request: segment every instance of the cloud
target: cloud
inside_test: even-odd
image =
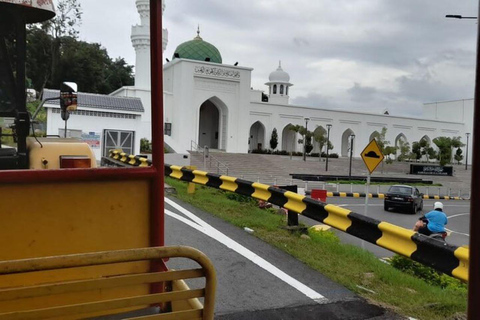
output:
[[[359,83],[355,82],[354,86],[346,91],[351,95],[351,100],[357,102],[368,102],[373,100],[373,97],[377,90],[375,88],[371,87],[362,87]]]
[[[203,39],[215,45],[221,52],[224,63],[231,64],[238,60],[240,65],[254,68],[251,85],[256,89],[266,90],[268,75],[277,68],[279,59],[295,85],[290,92],[292,103],[316,107],[378,112],[389,109],[391,115],[421,116],[421,105],[425,102],[473,97],[476,41],[476,21],[445,19],[446,14],[476,15],[478,5],[473,1],[458,1],[444,0],[428,1],[406,0],[399,1],[345,0],[246,0],[240,1],[210,0],[165,0],[164,26],[169,30],[169,41],[165,55],[170,58],[179,44],[194,38],[199,23]],[[130,38],[130,26],[139,22],[134,0],[83,0],[84,16],[81,37],[87,40],[101,42],[113,57],[124,56],[131,65],[136,61]],[[108,24],[103,23],[110,8],[117,10],[114,15],[109,15]]]

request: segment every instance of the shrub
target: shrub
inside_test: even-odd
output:
[[[272,154],[272,151],[270,150],[259,149],[255,149],[251,151],[251,153],[258,154]]]
[[[229,192],[225,192],[225,195],[228,199],[242,203],[255,203],[256,201],[256,200],[250,197],[235,193]]]
[[[309,228],[308,233],[308,234],[314,241],[331,243],[334,244],[338,244],[340,243],[340,239],[338,237],[334,232],[330,231],[317,231],[312,228]]]
[[[419,278],[423,280],[429,284],[443,288],[449,288],[457,290],[467,290],[467,285],[458,280],[440,272],[434,269],[423,265],[405,257],[398,255],[396,255],[390,260],[393,267],[413,276]]]
[[[152,150],[152,146],[150,141],[146,138],[142,138],[140,141],[140,152],[151,152]]]
[[[271,135],[270,144],[271,149],[275,150],[278,144],[278,137],[277,130],[278,129],[274,128]]]

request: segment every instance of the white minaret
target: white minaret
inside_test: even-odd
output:
[[[269,75],[269,82],[266,83],[267,86],[269,86],[269,102],[283,104],[288,104],[289,100],[289,88],[294,85],[290,83],[290,78],[289,74],[282,69],[280,60],[278,68]]]
[[[138,24],[132,27],[131,40],[136,53],[135,76],[135,87],[139,89],[145,89],[150,90],[150,23],[149,4],[149,0],[136,0],[136,5],[141,21],[139,25]],[[163,51],[165,51],[168,41],[168,30],[163,28],[162,37],[162,43]],[[165,9],[165,2],[162,0],[162,15]]]

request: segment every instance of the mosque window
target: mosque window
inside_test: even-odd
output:
[[[165,123],[164,130],[164,134],[170,136],[171,136],[172,127],[172,123]]]
[[[284,93],[284,85],[281,85],[280,88],[280,94],[283,95]]]
[[[276,83],[273,87],[273,94],[276,94],[277,92],[277,87]]]

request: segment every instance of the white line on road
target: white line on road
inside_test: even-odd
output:
[[[449,219],[461,216],[468,215],[471,213],[459,213],[461,214],[450,215],[452,216],[447,216],[448,218]]]
[[[186,224],[223,244],[246,258],[265,270],[291,286],[314,301],[320,303],[324,303],[329,300],[322,295],[290,276],[273,265],[253,252],[214,228],[191,212],[169,199],[165,198],[165,202],[173,207],[192,220],[191,221],[169,210],[165,210],[166,214]]]
[[[451,230],[447,228],[445,228],[447,232],[452,233],[463,235],[469,237],[469,234],[458,232]]]

